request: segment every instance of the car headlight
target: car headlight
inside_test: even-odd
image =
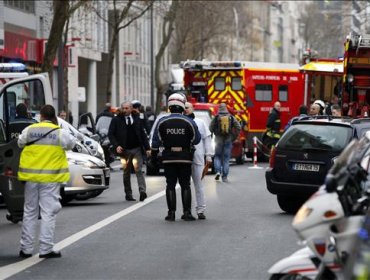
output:
[[[104,152],[104,151],[101,145],[98,145],[98,147],[97,151],[100,158],[104,161],[105,161]]]
[[[98,167],[98,165],[91,161],[80,160],[72,159],[68,159],[69,164],[73,164],[82,166],[88,168],[94,168]]]
[[[313,209],[308,207],[305,205],[303,205],[296,214],[293,221],[293,224],[298,224],[302,222],[311,214]]]

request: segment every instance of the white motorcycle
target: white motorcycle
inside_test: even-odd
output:
[[[367,171],[359,164],[370,147],[370,139],[365,139],[360,141],[354,140],[343,152],[330,171],[326,179],[326,184],[307,201],[300,209],[294,218],[292,225],[302,243],[305,247],[276,263],[269,269],[270,279],[326,279],[343,279],[343,266],[354,245],[358,231],[361,227],[365,211],[369,205],[369,200],[363,189],[363,183],[367,177]]]

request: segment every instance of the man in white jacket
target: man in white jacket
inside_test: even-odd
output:
[[[206,208],[204,192],[204,186],[201,180],[202,174],[205,164],[205,159],[208,163],[212,163],[212,155],[214,154],[211,143],[211,133],[208,127],[204,121],[199,118],[195,118],[193,105],[187,101],[185,104],[185,110],[184,114],[194,120],[198,127],[201,137],[200,143],[195,146],[196,149],[194,154],[192,166],[192,178],[194,185],[196,196],[196,203],[197,201],[196,211],[199,219],[207,219],[204,213]]]

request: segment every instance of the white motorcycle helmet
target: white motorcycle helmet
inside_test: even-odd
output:
[[[325,103],[321,100],[315,100],[313,104],[316,104],[320,106],[320,111],[323,115],[326,105],[325,107]]]
[[[170,95],[168,99],[168,106],[169,108],[173,106],[177,106],[183,109],[182,110],[186,109],[185,108],[185,105],[186,99],[184,95],[179,93],[175,93],[171,95]]]

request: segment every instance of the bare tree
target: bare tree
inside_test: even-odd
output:
[[[211,59],[215,57],[222,59],[230,59],[230,48],[233,44],[232,40],[235,39],[235,21],[233,7],[240,11],[241,6],[244,5],[242,1],[181,1],[178,13],[176,17],[175,24],[176,28],[174,34],[174,40],[171,53],[173,61],[178,62],[188,59],[193,59],[197,60],[204,59]]]
[[[303,27],[303,37],[305,48],[309,48],[320,57],[331,57],[335,58],[339,55],[343,54],[343,44],[346,35],[344,30],[342,30],[342,23],[341,21],[342,13],[341,9],[323,9],[320,5],[324,4],[320,1],[313,1],[305,6],[305,10],[301,12],[300,23]],[[337,1],[333,1],[332,4],[341,4]]]
[[[155,78],[155,82],[157,93],[155,111],[159,113],[161,102],[162,93],[166,91],[167,83],[163,83],[160,76],[161,68],[161,62],[163,58],[166,49],[170,41],[172,33],[174,29],[174,24],[176,17],[176,13],[178,9],[179,5],[179,1],[172,1],[171,5],[164,17],[162,27],[162,35],[163,37],[158,51],[155,57],[155,72],[154,74]]]
[[[130,0],[126,1],[116,0],[111,1],[107,1],[108,8],[112,8],[109,18],[104,18],[99,12],[95,10],[95,11],[100,18],[107,22],[111,30],[110,37],[109,51],[108,56],[108,68],[106,89],[107,97],[107,102],[111,102],[112,88],[112,81],[114,68],[113,65],[116,52],[118,45],[119,32],[123,29],[127,27],[133,22],[137,19],[144,15],[147,11],[153,4],[154,0],[138,1]],[[137,6],[140,7],[139,12],[134,12],[132,8],[136,1]]]
[[[41,69],[42,69],[42,72],[49,72],[49,78],[52,79],[53,63],[55,59],[57,50],[61,43],[63,38],[63,32],[67,21],[74,12],[83,5],[87,5],[91,0],[68,1],[60,0],[53,0],[54,15],[50,32],[47,44]]]

